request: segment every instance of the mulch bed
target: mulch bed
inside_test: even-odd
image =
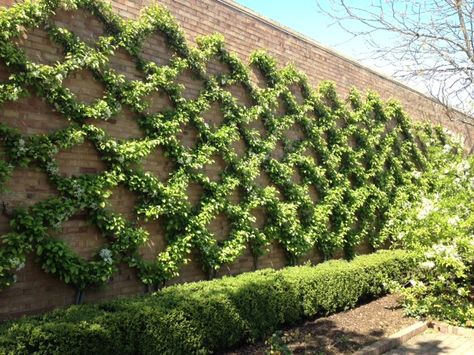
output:
[[[284,348],[295,354],[349,354],[384,337],[391,335],[402,329],[415,323],[415,319],[405,317],[403,310],[398,304],[396,295],[389,295],[382,298],[360,306],[355,309],[306,322],[298,326],[283,329],[277,338],[278,344],[283,344]],[[225,353],[227,355],[250,354],[263,354],[271,348],[267,341],[245,346]],[[275,337],[273,337],[272,343],[275,343]]]

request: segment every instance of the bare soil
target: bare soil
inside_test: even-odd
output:
[[[404,317],[403,309],[399,306],[395,295],[389,295],[382,298],[360,306],[354,309],[329,316],[308,321],[303,324],[284,329],[275,337],[267,341],[245,346],[225,353],[227,355],[259,354],[270,353],[271,344],[280,344],[274,348],[272,354],[284,354],[290,352],[294,354],[350,354],[372,343],[390,335],[416,322],[416,319]]]

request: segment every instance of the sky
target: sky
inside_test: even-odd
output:
[[[334,23],[334,20],[320,13],[317,4],[326,9],[332,9],[328,0],[294,0],[290,1],[280,0],[234,0],[237,2],[266,17],[276,21],[309,37],[319,43],[327,47],[333,48],[338,52],[348,57],[359,61],[371,68],[386,75],[391,75],[393,68],[386,64],[379,61],[375,61],[369,58],[368,49],[362,38],[354,38]],[[352,22],[351,26],[358,26]]]

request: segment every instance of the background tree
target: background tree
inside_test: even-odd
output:
[[[474,116],[474,42],[473,38],[474,18],[474,1],[457,0],[378,0],[361,2],[356,0],[330,0],[324,5],[318,2],[320,11],[334,19],[336,23],[353,36],[363,37],[370,51],[371,59],[377,60],[391,68],[395,77],[423,88],[434,98],[446,107],[450,117],[474,125],[474,119],[465,117],[448,108],[455,108],[471,116]]]

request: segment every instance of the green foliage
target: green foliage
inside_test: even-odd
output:
[[[28,253],[33,252],[44,270],[79,289],[106,283],[122,263],[136,270],[144,284],[158,286],[178,274],[180,267],[187,262],[193,249],[199,250],[201,265],[211,276],[222,266],[236,261],[248,246],[256,258],[264,254],[272,243],[281,244],[291,265],[315,248],[328,258],[343,249],[347,258],[352,258],[360,242],[368,238],[373,247],[380,247],[390,236],[382,232],[397,200],[414,201],[432,179],[415,179],[415,175],[430,171],[434,163],[426,150],[421,150],[423,131],[412,124],[397,102],[382,103],[377,94],[369,93],[364,101],[354,89],[349,98],[350,107],[338,99],[334,85],[324,81],[317,90],[311,90],[305,76],[290,65],[280,69],[274,59],[261,50],[252,54],[249,64],[260,70],[267,83],[263,89],[251,83],[249,69],[234,54],[227,52],[221,34],[198,38],[198,48],[189,48],[182,32],[170,14],[158,5],[146,8],[137,21],[125,21],[113,14],[109,5],[96,0],[38,0],[18,4],[0,13],[0,58],[12,73],[8,81],[0,85],[0,103],[14,101],[29,94],[40,95],[71,124],[51,134],[26,136],[0,122],[0,143],[5,152],[0,163],[0,187],[16,167],[24,166],[41,168],[59,192],[59,196],[42,201],[28,208],[16,210],[11,222],[12,232],[1,237],[0,260],[0,288],[11,286]],[[138,195],[137,213],[139,221],[165,219],[168,246],[151,261],[144,260],[138,250],[150,237],[147,231],[137,227],[138,220],[131,221],[110,211],[108,198],[119,185]],[[84,213],[108,241],[92,259],[83,259],[51,233],[77,213]],[[103,173],[66,178],[60,174],[55,158],[59,151],[71,148],[91,141],[108,167]],[[22,33],[37,28],[46,30],[50,39],[64,48],[65,60],[52,66],[33,63],[13,40]],[[83,9],[104,23],[106,31],[92,48],[75,34],[50,22],[50,17],[60,9]],[[89,70],[106,88],[104,95],[89,105],[80,101],[62,84],[68,76],[80,70]],[[145,138],[121,140],[111,137],[93,122],[111,120],[125,108],[136,113]],[[162,33],[174,55],[169,65],[161,66],[141,58],[140,51],[146,38],[154,32]],[[177,167],[166,183],[142,170],[140,162],[160,146]],[[145,80],[129,80],[109,67],[109,60],[119,49],[129,53],[139,71],[145,74]],[[188,69],[205,84],[197,99],[183,99],[183,86],[176,84],[176,78]],[[218,213],[225,213],[231,222],[231,232],[224,241],[217,241],[207,227]],[[174,106],[162,112],[150,112],[147,96],[158,91],[165,92]],[[201,169],[213,163],[214,154],[219,154],[227,166],[217,181],[211,181]],[[215,101],[223,112],[224,122],[220,127],[210,127],[202,116]],[[197,147],[186,149],[177,138],[184,126],[199,131]],[[193,182],[203,187],[204,194],[197,206],[192,206],[187,199],[187,188]],[[252,210],[262,207],[268,216],[262,229],[254,228]],[[209,75],[206,68],[213,59],[229,67],[229,73]],[[253,102],[248,107],[230,94],[234,87],[243,89]],[[245,154],[240,158],[231,146],[241,138],[246,145]],[[229,195],[238,188],[244,190],[240,204],[229,202]],[[271,186],[261,187],[255,180],[264,171],[271,180]],[[286,132],[293,127],[301,129],[304,137],[300,139],[289,138]],[[270,154],[280,142],[284,147],[284,158],[276,159]],[[257,120],[264,122],[265,135],[250,127]],[[315,203],[308,192],[315,188],[320,199]],[[296,184],[291,181],[298,171],[302,181]],[[436,135],[434,144],[438,146],[444,137]],[[302,93],[300,101],[292,90]]]
[[[280,271],[269,269],[216,280],[193,283],[168,287],[153,295],[117,300],[101,304],[74,306],[39,316],[26,318],[3,324],[0,328],[0,354],[180,354],[209,353],[267,337],[284,324],[291,324],[306,318],[347,309],[366,299],[377,296],[385,291],[385,285],[391,280],[406,281],[409,273],[415,266],[412,254],[399,250],[395,251],[382,251],[369,255],[357,257],[352,261],[331,261],[314,266],[290,267]]]
[[[426,317],[446,321],[452,324],[465,326],[474,328],[474,241],[474,237],[454,237],[450,243],[444,242],[434,245],[423,253],[420,258],[419,273],[411,279],[408,288],[398,287],[399,292],[403,295],[403,303],[408,314],[413,316]]]
[[[265,355],[290,355],[292,354],[286,343],[285,343],[283,334],[281,331],[277,331],[279,332],[276,332],[269,338],[265,341],[265,344],[267,348],[265,352]]]
[[[474,327],[474,167],[473,156],[466,158],[452,150],[456,150],[449,141],[443,147],[431,146],[432,156],[439,156],[440,166],[433,178],[431,187],[423,194],[421,200],[413,203],[401,202],[398,211],[391,220],[391,230],[394,246],[416,251],[419,255],[419,271],[410,281],[409,287],[405,288],[404,284],[397,284],[397,290],[403,294],[405,307],[409,314],[424,317],[430,317],[458,325]],[[430,179],[428,175],[421,179]],[[447,151],[452,154],[446,156]]]

